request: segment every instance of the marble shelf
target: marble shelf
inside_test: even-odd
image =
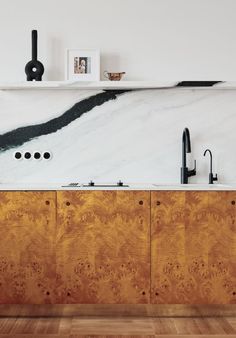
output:
[[[82,90],[86,90],[90,89],[95,90],[103,90],[144,89],[170,89],[172,88],[179,89],[236,89],[236,82],[222,82],[214,85],[210,87],[176,87],[179,82],[149,81],[107,81],[89,82],[67,81],[53,81],[31,82],[21,81],[23,82],[8,82],[0,83],[0,90],[76,90],[74,89]]]
[[[147,81],[109,81],[89,82],[67,81],[51,81],[33,82],[29,82],[23,81],[25,82],[18,82],[0,83],[0,90],[40,90],[46,90],[50,89],[55,90],[64,90],[79,89],[83,90],[90,89],[104,90],[105,89],[109,90],[120,89],[142,89],[165,88],[170,88],[175,86],[178,82],[169,82]]]

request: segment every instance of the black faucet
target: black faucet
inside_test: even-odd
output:
[[[215,180],[216,182],[218,179],[217,173],[214,177],[212,170],[212,154],[211,150],[207,149],[206,149],[204,153],[204,157],[208,151],[210,155],[210,165],[209,180],[209,184],[213,184]]]
[[[187,128],[185,128],[183,132],[182,139],[182,158],[181,177],[181,184],[187,184],[188,182],[188,177],[195,176],[196,174],[196,159],[195,161],[195,165],[193,170],[188,170],[188,168],[186,165],[186,153],[191,153],[191,146],[189,129]]]

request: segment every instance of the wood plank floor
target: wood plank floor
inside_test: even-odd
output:
[[[166,304],[168,305],[160,304],[53,304],[0,304],[0,317],[60,317],[58,318],[67,317],[96,317],[100,316],[105,317],[150,317],[209,317],[236,317],[236,304],[224,305],[202,305]]]
[[[236,338],[236,317],[181,317],[171,318],[163,317],[159,318],[155,317],[87,317],[33,317],[29,318],[21,317],[0,317],[0,338],[6,337],[11,338],[64,338],[95,337],[120,337],[124,336],[129,337],[140,337],[173,338],[177,337],[206,338],[219,338],[228,336]]]

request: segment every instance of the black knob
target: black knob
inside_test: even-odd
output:
[[[35,152],[34,154],[34,158],[38,160],[38,158],[39,160],[41,156],[40,152]]]
[[[26,152],[24,155],[25,159],[30,159],[31,157],[31,153],[30,152]]]
[[[21,152],[16,152],[15,154],[15,158],[18,160],[22,158],[22,156]]]
[[[43,157],[44,159],[49,160],[51,156],[50,152],[46,152],[48,151],[44,152]]]
[[[95,184],[92,180],[87,184],[90,186],[94,186]]]

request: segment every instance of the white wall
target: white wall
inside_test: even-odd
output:
[[[46,68],[44,80],[64,80],[65,48],[100,48],[102,57],[102,69],[127,71],[127,79],[147,79],[170,80],[198,79],[213,80],[236,80],[236,0],[36,0],[0,0],[0,81],[9,81],[21,80],[25,78],[24,67],[30,56],[31,51],[30,42],[32,29],[39,29],[39,55]]]
[[[24,66],[31,56],[31,29],[39,30],[39,58],[45,65],[45,80],[64,80],[65,52],[66,48],[97,48],[101,50],[102,61],[101,74],[104,70],[127,71],[126,79],[187,80],[236,80],[236,0],[37,0],[0,0],[0,81],[15,81],[25,79]],[[178,182],[181,153],[181,136],[184,126],[190,126],[193,144],[193,157],[198,159],[198,175],[190,181],[206,182],[208,170],[208,161],[202,155],[205,148],[210,147],[214,152],[214,168],[219,174],[221,182],[236,182],[236,162],[233,157],[236,134],[234,133],[236,101],[236,90],[219,92],[198,92],[186,91],[184,95],[170,91],[159,94],[141,94],[135,93],[123,103],[126,96],[119,101],[123,105],[119,113],[109,105],[109,111],[103,109],[93,111],[72,125],[78,138],[70,136],[70,128],[61,131],[67,133],[67,137],[54,140],[54,135],[25,144],[22,149],[39,150],[52,150],[54,159],[49,163],[41,162],[37,165],[34,161],[17,163],[13,158],[14,149],[0,154],[0,160],[2,171],[1,177],[3,181],[23,181],[29,173],[28,181],[39,181],[50,177],[46,175],[50,169],[56,181],[79,179],[85,182],[92,178],[111,181],[121,178],[127,181]],[[5,92],[0,93],[0,125],[1,133],[16,127],[47,120],[61,113],[79,99],[82,93],[59,93],[51,93]],[[58,165],[57,161],[64,161],[60,151],[64,146],[64,138],[69,142],[64,152],[66,157],[70,148],[70,158]],[[96,120],[102,129],[111,134],[111,145],[97,127]],[[126,133],[127,138],[122,138],[118,126],[122,125],[121,132]],[[72,160],[78,151],[78,160],[74,166]],[[125,150],[120,158],[120,143]],[[131,133],[130,126],[138,126]],[[165,138],[167,132],[171,132],[171,137]],[[88,136],[83,123],[87,124]],[[58,169],[55,177],[55,165]],[[81,142],[83,134],[85,139]]]

